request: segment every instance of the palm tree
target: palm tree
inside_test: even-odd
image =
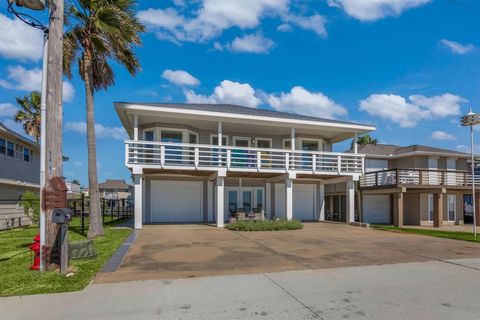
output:
[[[22,108],[14,115],[15,122],[23,124],[23,128],[26,134],[34,138],[35,142],[39,143],[40,133],[40,129],[41,119],[40,121],[41,110],[40,106],[41,102],[41,94],[37,91],[33,91],[28,95],[22,98],[16,97],[17,104]]]
[[[357,145],[360,146],[371,144],[372,145],[377,145],[378,141],[376,138],[371,137],[371,135],[369,134],[365,134],[357,138]],[[351,145],[351,149],[353,149],[354,143],[353,139],[352,141]]]
[[[70,79],[72,75],[72,68],[78,58],[79,75],[84,82],[86,94],[86,110],[88,157],[88,174],[90,193],[90,222],[88,234],[89,239],[104,234],[100,205],[100,197],[97,178],[96,149],[94,112],[94,92],[108,87],[114,84],[114,74],[109,62],[114,60],[125,67],[131,75],[135,75],[140,69],[140,65],[133,51],[134,47],[141,44],[140,33],[144,32],[145,28],[137,19],[134,10],[134,0],[79,0],[73,1],[73,5],[68,8],[68,16],[67,31],[64,36],[64,72]]]

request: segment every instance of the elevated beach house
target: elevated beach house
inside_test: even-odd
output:
[[[364,156],[358,152],[348,153],[332,152],[332,145],[374,130],[373,126],[232,105],[208,104],[158,104],[117,102],[115,108],[129,136],[125,143],[125,164],[131,171],[134,177],[135,227],[140,229],[144,223],[188,222],[213,223],[220,227],[233,216],[269,219],[280,218],[306,220],[325,220],[326,185],[342,183],[345,187],[345,222],[355,221],[355,193],[354,182],[359,180],[364,171]]]

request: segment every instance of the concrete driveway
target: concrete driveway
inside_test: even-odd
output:
[[[142,230],[120,266],[115,272],[102,272],[97,275],[96,283],[154,279],[168,279],[223,275],[274,272],[296,270],[375,265],[436,260],[462,259],[480,257],[480,245],[468,242],[408,234],[395,233],[350,226],[342,224],[320,223],[306,223],[304,230],[271,232],[236,232],[203,225],[165,225],[147,226]]]

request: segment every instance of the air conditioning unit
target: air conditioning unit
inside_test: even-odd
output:
[[[22,6],[32,10],[44,10],[45,8],[45,0],[7,0],[11,3],[13,3],[13,2],[18,6]]]

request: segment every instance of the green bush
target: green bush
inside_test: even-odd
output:
[[[303,225],[300,221],[296,220],[291,220],[282,219],[278,220],[269,220],[257,221],[253,220],[247,221],[240,221],[233,223],[227,224],[226,228],[230,230],[239,231],[271,231],[290,230],[303,229]]]
[[[32,221],[33,225],[37,225],[39,221],[40,209],[40,200],[39,195],[31,191],[26,191],[22,196],[24,212]]]

